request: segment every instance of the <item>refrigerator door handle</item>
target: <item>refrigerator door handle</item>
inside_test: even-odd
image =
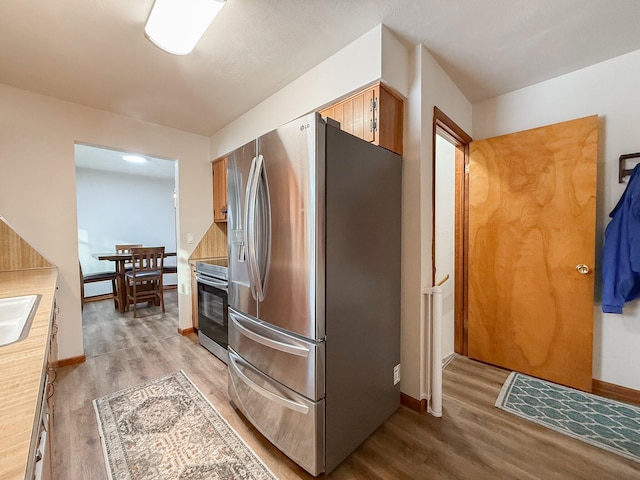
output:
[[[264,292],[270,260],[271,221],[268,185],[264,168],[264,159],[262,155],[258,155],[255,160],[253,175],[248,185],[249,195],[248,199],[249,203],[247,211],[248,215],[247,232],[249,268],[251,283],[252,294],[256,300],[260,301],[264,300]],[[264,209],[258,210],[258,195],[261,185],[264,190],[264,195],[262,205]],[[258,220],[256,214],[259,210],[261,215]],[[258,236],[255,232],[259,228]],[[260,250],[260,257],[257,255]],[[263,260],[263,264],[258,263]]]
[[[256,208],[258,209],[260,226],[260,235],[258,245],[256,245],[257,258],[256,265],[256,273],[258,281],[258,295],[260,301],[264,300],[271,256],[271,230],[272,226],[271,209],[271,203],[268,180],[263,157],[261,154],[257,165],[258,185],[256,192]],[[260,190],[263,194],[258,197]]]
[[[309,349],[302,347],[288,344],[267,338],[255,332],[254,332],[242,325],[242,320],[230,310],[229,315],[234,326],[240,333],[254,341],[272,349],[302,357],[308,357],[310,353]]]
[[[254,226],[255,216],[254,212],[255,204],[253,200],[254,187],[256,175],[256,169],[257,157],[253,157],[247,181],[245,194],[244,223],[244,242],[246,254],[246,260],[251,292],[254,300],[257,300],[255,285],[255,252],[253,249],[255,248],[254,237]]]
[[[249,378],[242,370],[242,365],[238,364],[242,361],[231,352],[229,353],[229,366],[233,368],[238,375],[242,378],[249,387],[264,397],[285,407],[303,414],[309,413],[309,407],[303,404],[298,403],[275,394],[258,385]]]

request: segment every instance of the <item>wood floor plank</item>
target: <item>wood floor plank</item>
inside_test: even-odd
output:
[[[605,451],[514,416],[493,406],[498,393],[509,372],[457,356],[444,370],[443,418],[437,418],[401,407],[362,445],[327,477],[333,480],[455,479],[492,480],[500,479],[537,480],[589,480],[640,479],[640,464]],[[83,315],[86,363],[59,368],[56,386],[56,408],[52,439],[54,478],[68,480],[102,480],[107,478],[93,405],[93,399],[182,369],[227,421],[281,480],[309,480],[313,478],[285,456],[259,433],[231,404],[227,391],[227,372],[224,364],[199,345],[195,334],[184,336],[177,333],[177,291],[165,292],[167,311],[163,316],[158,307],[140,308],[138,320],[131,313],[119,314],[109,300],[87,304]]]

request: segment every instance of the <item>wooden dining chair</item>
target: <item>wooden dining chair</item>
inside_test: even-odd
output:
[[[116,283],[119,277],[119,273],[114,271],[93,272],[88,274],[84,274],[82,268],[80,261],[79,266],[81,290],[81,306],[83,310],[85,302],[84,285],[89,283],[93,283],[111,281],[112,287],[112,294],[105,298],[113,298],[114,302],[114,306],[117,310],[119,307],[119,299],[117,292]]]
[[[126,297],[126,308],[128,311],[131,304],[134,306],[134,318],[137,318],[137,304],[144,301],[151,302],[155,305],[158,300],[164,314],[165,310],[163,291],[163,271],[164,247],[134,247],[131,249],[132,257],[132,270],[125,273]]]
[[[141,244],[117,244],[116,243],[115,248],[116,253],[131,253],[133,247],[134,248],[138,248],[144,246]],[[132,267],[131,262],[125,262],[124,265],[125,271],[131,270]]]

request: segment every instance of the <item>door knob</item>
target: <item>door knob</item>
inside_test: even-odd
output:
[[[576,270],[581,274],[584,275],[588,274],[590,270],[588,266],[584,264],[579,264],[576,266]]]

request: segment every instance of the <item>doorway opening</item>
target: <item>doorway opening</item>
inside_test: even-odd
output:
[[[467,287],[468,267],[467,262],[468,240],[468,163],[470,136],[437,107],[434,107],[433,126],[433,173],[432,266],[432,284],[440,283],[449,274],[449,280],[443,284],[443,341],[442,348],[443,360],[452,358],[453,354],[468,355],[467,325]]]
[[[113,272],[117,270],[118,259],[100,260],[100,256],[116,254],[116,245],[162,246],[173,255],[165,258],[164,267],[173,267],[169,272],[175,272],[177,246],[176,223],[176,173],[177,161],[77,143],[75,149],[79,265],[85,277],[100,272]],[[166,314],[162,314],[160,307],[150,304],[148,309],[139,308],[137,320],[121,306],[124,295],[123,290],[115,291],[122,284],[122,280],[84,283],[83,294],[83,333],[85,354],[88,358],[111,350],[116,345],[109,345],[127,339],[134,341],[178,331],[177,273],[165,273],[163,277]],[[121,323],[122,331],[112,338],[99,334],[101,321]],[[126,161],[123,157],[129,155],[139,156],[139,164]]]

